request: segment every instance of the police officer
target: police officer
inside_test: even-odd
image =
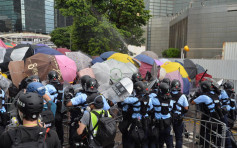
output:
[[[131,96],[126,98],[122,103],[128,105],[122,109],[125,112],[129,110],[129,105],[132,109],[132,114],[128,114],[131,115],[131,126],[129,130],[129,134],[125,142],[127,147],[131,148],[135,147],[140,146],[144,148],[148,148],[149,146],[150,119],[148,114],[152,109],[153,108],[151,99],[146,94],[147,89],[145,84],[141,81],[139,81],[134,84],[134,90],[135,96]]]
[[[64,136],[63,125],[62,120],[63,122],[63,113],[61,113],[62,105],[63,88],[63,86],[59,81],[59,77],[57,72],[55,71],[50,71],[48,74],[48,76],[49,84],[46,85],[50,85],[54,86],[57,91],[57,101],[55,102],[57,106],[57,108],[55,116],[55,125],[57,133],[61,142],[62,145],[64,141]]]
[[[173,101],[171,100],[170,91],[170,86],[166,83],[161,82],[159,86],[159,91],[156,98],[152,98],[152,102],[155,114],[155,116],[152,129],[153,135],[152,134],[153,137],[151,145],[151,148],[163,147],[164,143],[166,143],[167,148],[172,148],[173,146],[173,139],[171,133],[171,113],[173,106]]]
[[[210,118],[210,117],[214,118],[218,120],[220,120],[220,116],[216,110],[217,108],[214,101],[216,99],[214,90],[211,82],[209,81],[202,81],[200,85],[202,93],[199,97],[195,98],[192,99],[191,102],[192,105],[197,104],[202,104],[203,106],[203,110],[204,114],[201,115],[201,120],[206,120],[207,122]],[[209,143],[207,142],[208,141],[210,141],[210,131],[209,127],[207,127],[203,126],[206,124],[203,122],[201,122],[200,133],[200,144],[206,146],[204,147],[209,147]],[[207,141],[205,141],[204,138],[207,140]],[[210,97],[215,96],[212,98]],[[217,99],[216,102],[218,102]],[[214,127],[213,128],[214,130]]]
[[[139,73],[135,73],[132,75],[132,79],[133,83],[134,84],[139,81],[142,81],[143,79],[140,73],[138,72]]]
[[[169,78],[165,78],[161,81],[164,83],[168,84],[170,87],[171,82]]]
[[[5,91],[4,93],[3,89],[0,88],[0,132],[1,134],[4,130],[8,122],[9,118],[9,116],[6,111],[5,104]]]
[[[228,123],[228,125],[231,129],[232,128],[236,119],[236,104],[235,95],[234,86],[233,82],[228,81],[223,84],[224,91],[223,89],[221,92],[221,96],[222,102],[228,113],[228,116],[232,121]]]
[[[181,93],[181,84],[179,80],[174,79],[171,83],[171,94],[173,102],[174,102],[173,107],[172,113],[173,123],[173,129],[175,134],[176,144],[176,148],[182,148],[183,138],[182,134],[183,134],[184,127],[183,118],[184,114],[187,113],[189,104],[188,105],[188,101],[185,95]]]
[[[43,108],[43,98],[36,93],[31,93],[26,92],[28,93],[23,93],[19,95],[19,97],[17,101],[17,107],[19,116],[23,123],[23,126],[20,126],[13,129],[10,129],[2,134],[0,138],[0,142],[1,148],[18,147],[18,146],[23,147],[37,147],[41,144],[46,143],[47,147],[50,148],[56,148],[56,147],[60,148],[60,142],[57,135],[55,131],[51,130],[47,130],[44,128],[40,127],[40,126],[37,120],[38,120],[39,114],[42,112]],[[40,138],[43,143],[37,142]]]

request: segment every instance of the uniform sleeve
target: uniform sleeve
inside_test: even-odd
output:
[[[184,94],[183,96],[183,102],[182,106],[184,107],[188,107],[189,105],[187,98]]]
[[[196,104],[204,103],[204,96],[202,95],[193,100]]]
[[[222,89],[220,97],[222,98],[220,99],[225,99],[229,98],[229,97],[224,89],[223,91]]]
[[[110,107],[108,103],[104,97],[102,96],[104,104],[103,110],[107,111],[108,109],[109,111]]]
[[[153,106],[152,99],[149,99],[149,111],[152,110]]]
[[[79,95],[78,95],[75,97],[71,99],[72,105],[77,105],[82,104],[86,101],[86,97],[84,98],[85,97],[81,94]]]
[[[128,104],[132,104],[136,102],[137,101],[139,100],[135,97],[127,97],[124,101],[124,103]]]

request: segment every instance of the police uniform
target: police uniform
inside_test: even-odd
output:
[[[172,91],[171,94],[173,102],[174,100],[173,115],[173,129],[175,134],[176,142],[176,148],[182,148],[183,138],[182,133],[183,135],[184,126],[183,119],[184,113],[183,111],[184,107],[188,107],[189,106],[188,101],[185,95],[181,93],[178,91]]]
[[[123,111],[126,112],[127,112],[130,105],[131,105],[132,109],[132,113],[131,118],[132,123],[131,127],[129,131],[129,136],[126,141],[122,141],[126,144],[126,147],[136,147],[136,145],[142,145],[143,148],[148,148],[149,141],[148,137],[149,135],[147,127],[145,127],[145,124],[147,124],[148,113],[153,107],[151,99],[147,99],[149,100],[146,102],[142,102],[141,101],[140,99],[134,96],[130,96],[125,99],[122,104],[124,105],[123,107]],[[144,137],[142,137],[134,138],[132,133],[134,132],[135,128],[139,128],[139,130],[143,130],[144,134]],[[142,114],[141,109],[142,103],[144,103],[143,105],[147,106],[146,107],[146,111],[143,113]],[[140,96],[143,97],[144,97],[144,95]],[[149,127],[149,125],[146,125],[147,126]]]
[[[152,148],[159,147],[163,147],[164,143],[166,143],[167,148],[172,148],[173,146],[173,139],[171,133],[171,111],[173,107],[173,100],[169,99],[168,99],[165,101],[164,102],[161,98],[157,98],[159,97],[159,95],[156,97],[152,97],[152,102],[155,114],[155,119],[154,121],[155,127],[153,127],[152,131],[158,130],[157,134],[158,134],[156,138],[156,135],[151,144],[151,146]],[[162,111],[165,110],[167,111]]]

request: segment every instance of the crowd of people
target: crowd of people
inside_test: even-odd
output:
[[[189,110],[189,104],[194,105],[199,105],[203,113],[201,117],[202,121],[208,121],[212,118],[220,121],[226,124],[227,128],[225,142],[225,146],[228,148],[232,147],[231,141],[229,137],[231,133],[229,129],[233,127],[236,116],[236,105],[234,87],[233,83],[229,81],[225,82],[222,87],[218,87],[209,80],[200,82],[199,88],[193,96],[189,97],[181,92],[181,81],[174,79],[172,81],[166,78],[155,83],[148,90],[149,80],[143,79],[139,73],[133,74],[132,79],[134,85],[132,94],[121,102],[116,102],[109,100],[99,93],[97,80],[87,75],[82,76],[79,80],[76,79],[73,83],[66,87],[58,80],[58,75],[56,71],[49,71],[47,82],[41,82],[40,78],[36,75],[29,76],[22,80],[18,89],[9,88],[7,93],[0,89],[0,147],[4,148],[15,147],[36,147],[59,148],[63,146],[64,140],[64,135],[63,120],[67,114],[70,118],[69,143],[70,147],[111,148],[115,145],[116,128],[118,128],[122,134],[122,144],[123,148],[133,148],[137,147],[148,148],[162,148],[165,143],[167,148],[182,148],[183,144],[183,131],[185,130],[183,119],[185,115]],[[207,142],[211,136],[205,127],[201,126],[200,131],[201,138],[199,144],[207,148],[211,145]],[[115,107],[120,111],[115,116],[111,109]],[[75,89],[75,85],[80,83],[81,89]],[[171,133],[172,128],[175,134],[174,139]],[[11,107],[7,106],[6,102],[11,102]],[[212,141],[218,146],[220,141]]]

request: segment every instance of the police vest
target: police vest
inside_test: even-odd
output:
[[[182,110],[184,107],[179,103],[178,102],[180,98],[183,94],[180,92],[177,93],[179,94],[172,94],[171,92],[172,99],[174,103],[173,106],[173,110],[172,110],[175,114],[175,110],[176,111],[182,114]],[[177,107],[178,106],[182,109],[178,109]]]
[[[169,111],[173,108],[172,107],[170,104],[171,99],[170,97],[172,96],[168,95],[159,95],[158,93],[158,99],[160,103],[160,105],[152,105],[155,107],[161,107],[161,110],[159,111],[155,110],[155,113],[161,113],[163,115],[167,115],[172,111]]]

